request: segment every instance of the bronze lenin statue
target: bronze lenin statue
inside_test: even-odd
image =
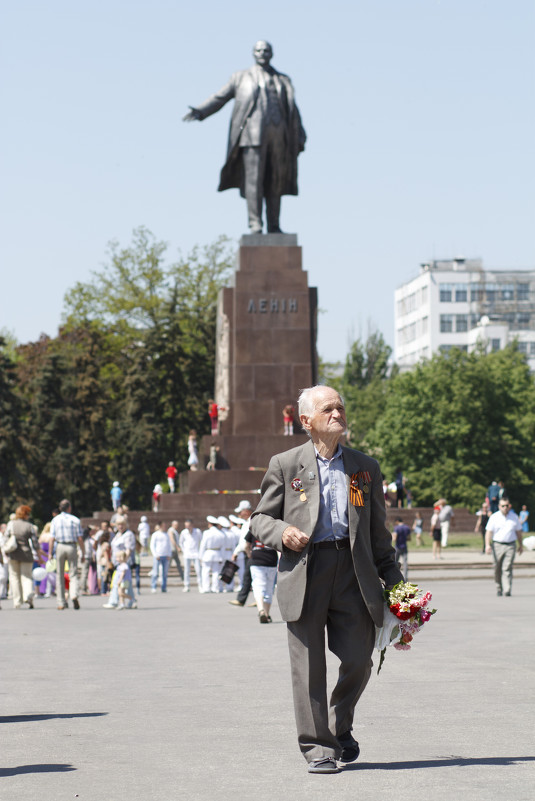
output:
[[[297,195],[297,156],[304,148],[306,136],[294,97],[294,91],[290,78],[274,69],[270,64],[273,53],[271,45],[264,41],[258,41],[253,49],[256,64],[246,70],[235,72],[221,90],[196,107],[190,107],[190,112],[183,117],[184,121],[201,120],[215,113],[231,99],[235,100],[231,119],[226,162],[222,168],[218,190],[222,191],[231,188],[239,188],[242,196],[246,198],[250,233],[262,234],[262,205],[265,200],[268,233],[281,233],[279,222],[281,195]]]

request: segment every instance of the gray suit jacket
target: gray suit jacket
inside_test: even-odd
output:
[[[283,620],[296,621],[301,615],[307,580],[307,562],[312,543],[311,539],[302,552],[295,552],[282,545],[282,534],[287,526],[293,525],[312,537],[319,516],[320,490],[314,444],[310,441],[303,445],[272,457],[261,486],[262,498],[251,518],[251,530],[259,540],[281,552],[278,570],[278,600]],[[386,514],[380,468],[376,461],[363,453],[342,446],[344,466],[347,478],[349,515],[349,533],[355,573],[365,602],[375,624],[381,627],[383,620],[383,584],[391,586],[404,579],[396,563],[391,534],[386,527]],[[369,492],[364,494],[364,506],[356,507],[350,501],[349,487],[351,475],[366,470],[371,478]],[[301,493],[292,488],[291,483],[294,478],[301,479],[307,501],[300,500]]]

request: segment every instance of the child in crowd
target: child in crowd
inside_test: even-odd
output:
[[[132,582],[132,573],[127,561],[127,552],[123,550],[117,552],[117,566],[114,580],[117,584],[119,600],[118,610],[128,608],[125,603],[128,599],[129,607],[133,600],[131,592]]]
[[[97,559],[99,587],[101,594],[107,594],[111,583],[111,579],[113,572],[113,564],[111,560],[111,546],[109,540],[109,534],[106,532],[101,535],[97,549]]]
[[[210,445],[209,452],[209,460],[206,467],[207,470],[215,470],[217,467],[217,463],[218,453],[220,448],[215,441],[212,441]]]
[[[287,404],[283,409],[282,413],[283,415],[284,431],[284,435],[289,436],[293,435],[293,428],[295,411],[293,406],[291,404]]]
[[[161,486],[158,482],[155,486],[152,493],[152,497],[153,511],[158,513],[159,509],[159,504],[161,496],[163,491]]]
[[[423,520],[420,513],[417,512],[413,524],[412,529],[415,533],[416,539],[416,547],[423,545],[422,532],[423,534]]]

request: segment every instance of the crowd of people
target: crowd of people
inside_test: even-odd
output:
[[[120,504],[122,492],[116,480],[111,491],[113,514],[99,525],[82,528],[79,518],[72,515],[69,500],[62,501],[40,533],[30,520],[31,510],[27,505],[18,506],[8,524],[0,525],[0,599],[7,599],[9,588],[14,608],[33,608],[35,597],[56,597],[58,610],[67,609],[70,600],[74,609],[80,608],[80,595],[103,595],[106,609],[131,609],[137,606],[136,594],[141,590],[141,556],[151,556],[150,592],[166,592],[169,569],[174,562],[186,593],[191,591],[193,575],[199,593],[236,593],[230,604],[244,606],[251,590],[261,623],[271,623],[270,611],[276,584],[278,553],[257,540],[248,530],[252,509],[250,502],[243,499],[229,517],[208,515],[203,530],[186,518],[182,526],[174,519],[169,527],[157,522],[152,531],[146,516],[142,515],[135,532],[129,525],[127,507]],[[529,533],[529,512],[524,504],[518,516],[511,507],[503,482],[493,481],[476,516],[475,532],[482,536],[482,554],[493,555],[497,594],[511,595],[513,563],[516,553],[522,553],[522,535]],[[422,515],[417,509],[411,528],[400,517],[396,518],[392,534],[396,558],[406,581],[408,577],[408,547],[413,533],[417,547],[424,544]],[[434,505],[430,523],[433,558],[440,559],[454,521],[454,511],[442,497]]]
[[[105,598],[104,609],[137,609],[137,596],[141,588],[141,556],[150,556],[152,560],[150,579],[151,593],[166,592],[169,567],[175,562],[185,593],[190,592],[193,574],[199,593],[238,593],[236,605],[243,605],[252,589],[261,623],[271,622],[270,610],[276,581],[277,553],[256,540],[249,532],[249,520],[252,510],[250,502],[243,499],[229,517],[207,515],[204,531],[197,527],[191,519],[186,519],[182,526],[174,519],[169,527],[157,522],[152,531],[146,515],[142,515],[135,532],[129,524],[127,507],[118,505],[109,519],[83,529],[80,520],[71,513],[70,501],[64,499],[41,532],[30,522],[31,510],[29,506],[18,507],[11,520],[0,528],[0,596],[5,599],[10,595],[17,610],[24,605],[33,610],[36,597],[56,597],[57,609],[80,608],[80,597],[84,595],[101,595]]]

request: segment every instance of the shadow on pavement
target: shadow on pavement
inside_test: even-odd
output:
[[[506,766],[515,764],[519,762],[524,762],[535,761],[535,756],[503,757],[473,758],[465,758],[453,756],[449,758],[426,760],[416,760],[403,762],[367,763],[356,763],[344,765],[343,771],[354,770],[408,770],[426,768],[448,767],[453,766],[470,766],[474,765],[481,766]]]
[[[69,764],[35,764],[31,765],[23,765],[10,768],[0,768],[0,777],[6,777],[24,774],[74,771],[76,768]]]
[[[26,722],[55,719],[65,719],[104,716],[108,714],[104,712],[96,712],[92,713],[49,713],[29,715],[0,716],[0,724],[5,723]]]

